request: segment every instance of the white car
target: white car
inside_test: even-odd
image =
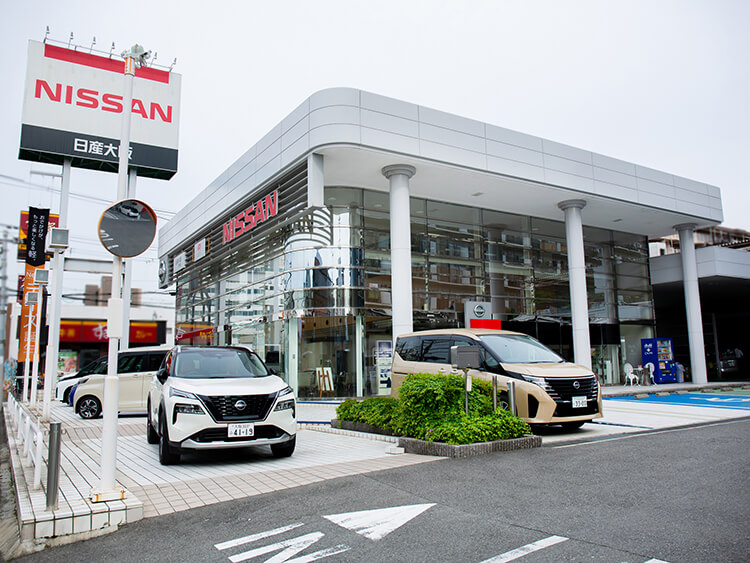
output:
[[[118,355],[118,412],[123,413],[145,412],[147,399],[151,381],[170,348],[162,346],[136,348],[120,351]],[[104,402],[104,383],[107,375],[108,357],[104,356],[90,365],[95,366],[88,373],[76,380],[76,386],[62,394],[72,398],[71,403],[75,412],[85,419],[96,418],[100,416]]]
[[[204,450],[269,445],[274,456],[283,458],[293,454],[296,442],[296,404],[293,390],[253,352],[245,348],[228,346],[210,347],[176,346],[169,353],[152,381],[148,400],[146,433],[148,443],[159,444],[159,458],[162,465],[179,463],[182,450]]]

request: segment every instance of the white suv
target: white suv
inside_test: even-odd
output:
[[[152,381],[148,399],[146,432],[148,443],[159,444],[159,458],[162,465],[179,463],[181,450],[196,450],[270,445],[273,455],[277,457],[292,456],[296,441],[296,404],[292,389],[253,352],[245,348],[228,346],[210,347],[176,346],[168,354]]]

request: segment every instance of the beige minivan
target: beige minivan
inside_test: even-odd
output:
[[[469,376],[491,382],[493,374],[498,376],[498,403],[508,404],[507,387],[511,379],[515,381],[517,415],[532,424],[559,424],[568,429],[577,429],[586,422],[602,416],[601,390],[596,375],[586,367],[568,362],[535,339],[525,334],[502,330],[484,329],[436,329],[398,336],[392,366],[392,396],[398,396],[398,389],[408,375],[415,373],[463,374],[451,366],[451,346],[478,346],[482,370],[468,370]]]

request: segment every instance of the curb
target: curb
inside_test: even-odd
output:
[[[413,454],[455,458],[463,458],[503,451],[512,451],[520,449],[528,449],[542,446],[542,436],[528,435],[520,438],[460,445],[454,445],[438,442],[432,442],[406,437],[398,437],[398,447],[403,448],[404,452]],[[392,436],[393,432],[364,423],[358,423],[336,419],[332,419],[330,428],[366,433]]]
[[[541,447],[542,443],[542,437],[533,435],[528,435],[520,438],[460,445],[454,445],[436,442],[431,442],[410,438],[399,438],[398,444],[407,453],[455,458],[466,458],[496,452],[502,452]]]

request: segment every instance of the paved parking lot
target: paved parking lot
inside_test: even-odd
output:
[[[396,439],[335,430],[326,425],[335,415],[336,402],[300,402],[298,416],[301,426],[295,453],[291,458],[275,459],[265,447],[215,452],[185,453],[181,465],[164,467],[158,461],[158,447],[147,443],[145,436],[145,416],[120,416],[118,425],[117,480],[129,493],[124,501],[93,503],[89,500],[90,491],[99,486],[102,419],[84,420],[59,402],[53,403],[51,419],[63,422],[60,499],[57,511],[46,510],[46,463],[41,488],[35,491],[30,485],[33,468],[23,467],[11,431],[9,436],[19,500],[18,513],[22,540],[93,531],[136,520],[344,476],[432,461],[442,458],[405,454],[393,455],[386,452]],[[610,396],[604,402],[605,416],[575,432],[565,432],[558,428],[540,429],[545,446],[575,441],[605,439],[610,436],[748,416],[750,407],[750,397],[739,395],[693,393],[689,395],[649,396],[641,398]],[[618,393],[610,388],[609,395]]]

